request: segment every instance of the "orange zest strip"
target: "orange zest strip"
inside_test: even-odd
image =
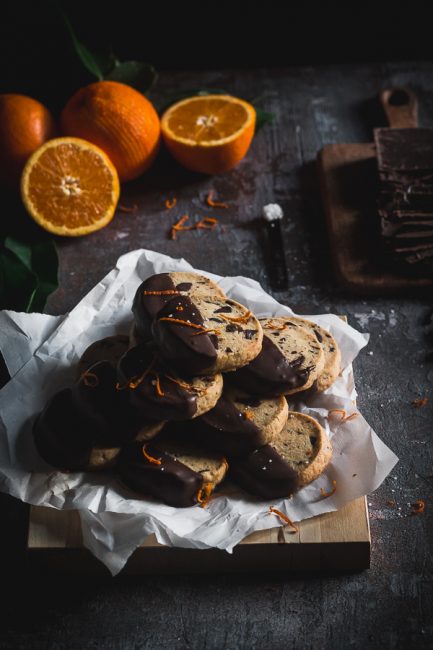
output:
[[[236,323],[246,323],[251,318],[252,314],[251,310],[247,310],[242,316],[236,317],[232,317],[225,314],[219,314],[219,316],[225,320]]]
[[[347,414],[345,410],[343,409],[332,409],[328,411],[328,415],[339,414],[341,415],[341,419],[344,420],[347,416]]]
[[[210,499],[210,496],[212,492],[212,484],[210,483],[205,483],[198,491],[196,497],[198,502],[200,503],[201,507],[206,507],[207,504]]]
[[[162,295],[180,295],[181,293],[180,291],[176,290],[170,290],[150,291],[144,290],[146,291],[142,291],[143,295],[153,295],[157,296]]]
[[[82,378],[85,385],[92,388],[97,387],[99,384],[99,379],[96,374],[92,372],[87,371],[83,373]]]
[[[280,331],[286,329],[287,327],[287,325],[285,323],[281,324],[275,324],[274,321],[270,320],[264,324],[265,329],[271,329]]]
[[[290,531],[291,534],[296,534],[294,533],[299,532],[299,529],[294,522],[291,521],[288,516],[276,508],[272,506],[269,507],[269,513],[267,514],[274,514],[276,515],[286,524],[292,527],[293,530]]]
[[[355,412],[350,415],[344,418],[343,421],[346,422],[351,420],[359,416],[359,413],[357,412]]]
[[[138,386],[152,369],[156,362],[156,354],[147,369],[141,375],[137,377],[133,377],[127,382],[122,386],[118,381],[115,386],[116,390],[123,390],[128,387],[135,390]]]
[[[205,328],[204,330],[192,335],[193,336],[197,336],[203,334],[209,333],[213,333],[217,335],[217,336],[221,334],[220,330],[211,328],[212,329],[209,329]]]
[[[118,206],[119,211],[123,213],[132,213],[136,211],[138,207],[138,205],[136,204],[131,205],[133,206],[127,206],[120,204]]]
[[[167,321],[191,327],[192,328],[200,330],[200,333],[204,334],[205,333],[213,332],[218,334],[218,330],[213,329],[209,329],[201,325],[192,323],[191,322],[180,319],[168,317],[163,317],[158,320],[161,321]]]
[[[331,490],[327,492],[322,488],[320,488],[320,493],[323,498],[326,498],[331,496],[336,492],[337,486],[337,481],[335,480],[332,481],[333,486]]]
[[[214,195],[215,195],[215,190],[210,190],[206,200],[207,204],[211,207],[227,208],[229,207],[226,203],[212,200]]]
[[[219,221],[215,218],[210,217],[206,217],[197,222],[194,227],[198,229],[213,229],[217,226],[218,222]]]
[[[412,505],[412,514],[419,514],[424,512],[425,510],[425,501],[421,499],[417,499]]]
[[[414,400],[413,399],[411,403],[417,408],[421,408],[427,405],[429,401],[429,399],[428,397],[424,397],[422,398],[418,398]]]
[[[165,203],[165,207],[168,209],[171,209],[176,206],[177,202],[177,198],[175,197],[171,198],[173,199],[166,199]]]
[[[243,418],[249,420],[253,420],[254,418],[254,414],[252,410],[247,408],[242,414]]]
[[[194,392],[202,393],[206,393],[208,389],[204,388],[196,387],[192,385],[177,379],[169,375],[165,374],[165,378],[169,380],[183,388]]]
[[[153,457],[146,452],[146,444],[144,444],[142,448],[142,452],[144,456],[150,463],[158,465],[161,465],[161,460]]]
[[[189,219],[189,215],[185,214],[171,227],[171,238],[172,240],[176,239],[176,235],[177,231],[190,230],[194,228],[194,226],[184,226],[185,222]]]
[[[155,386],[156,392],[158,396],[162,397],[166,394],[165,393],[162,389],[160,383],[160,379],[158,374],[156,372],[155,374],[156,378],[155,382]]]

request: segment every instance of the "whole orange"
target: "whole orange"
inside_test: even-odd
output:
[[[22,170],[29,156],[41,145],[56,135],[56,129],[54,120],[46,107],[35,99],[19,94],[0,94],[0,183],[12,186],[18,186]]]
[[[140,93],[128,85],[112,81],[99,81],[80,89],[68,102],[61,115],[61,125],[64,134],[85,139],[99,146],[110,158],[117,170],[121,181],[127,181],[137,178],[152,164],[158,150],[160,141],[160,122],[159,117],[152,103]]]

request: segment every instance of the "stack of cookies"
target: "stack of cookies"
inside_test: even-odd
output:
[[[218,286],[206,277],[193,273],[173,272],[151,276],[138,287],[133,303],[134,323],[129,336],[115,336],[96,341],[85,352],[80,360],[74,385],[56,393],[37,417],[33,427],[34,441],[40,455],[51,465],[65,471],[113,470],[134,496],[153,497],[176,508],[205,503],[226,476],[250,494],[263,499],[288,497],[321,474],[331,460],[332,448],[324,430],[316,420],[304,414],[289,410],[286,397],[296,393],[327,390],[340,373],[340,350],[331,334],[314,323],[297,317],[272,317],[258,319],[248,308],[226,296]]]

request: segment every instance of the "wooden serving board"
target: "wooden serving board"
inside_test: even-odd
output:
[[[361,497],[349,503],[338,511],[317,516],[298,523],[299,532],[293,534],[289,527],[283,526],[253,533],[236,546],[232,554],[217,549],[201,550],[168,547],[160,545],[153,534],[132,554],[121,574],[162,574],[267,571],[277,572],[330,570],[345,571],[359,571],[370,567],[370,530],[366,497]],[[86,574],[107,574],[108,570],[83,546],[80,521],[78,511],[62,511],[41,506],[31,506],[27,545],[30,564],[50,571]]]
[[[433,277],[421,277],[411,276],[386,259],[381,241],[379,219],[376,206],[377,180],[377,168],[375,146],[371,142],[360,144],[332,144],[326,146],[318,152],[319,177],[335,271],[340,283],[352,291],[360,293],[380,294],[422,291],[433,287]],[[381,92],[381,101],[388,118],[390,126],[394,128],[417,126],[417,105],[415,96],[409,89],[392,89]],[[389,100],[396,93],[405,93],[409,99],[406,104],[392,105]]]
[[[286,525],[252,533],[241,541],[234,549],[232,554],[216,549],[199,550],[165,546],[158,543],[153,533],[133,552],[121,574],[167,574],[266,571],[297,572],[328,570],[350,572],[359,571],[370,567],[370,551],[371,543],[368,508],[365,496],[353,500],[337,511],[316,516],[297,523],[298,532]],[[27,554],[31,565],[41,567],[44,571],[80,574],[107,574],[108,569],[84,547],[78,511],[66,511],[40,506],[31,506],[27,542]],[[347,316],[339,316],[342,320],[347,321]]]

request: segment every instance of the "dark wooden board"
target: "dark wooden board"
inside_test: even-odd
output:
[[[379,218],[375,207],[376,187],[376,156],[374,144],[363,143],[361,144],[331,144],[322,148],[318,155],[318,163],[321,191],[326,217],[335,271],[339,280],[346,288],[361,293],[380,294],[404,292],[424,291],[433,288],[433,277],[413,277],[395,267],[385,254],[379,232]]]

